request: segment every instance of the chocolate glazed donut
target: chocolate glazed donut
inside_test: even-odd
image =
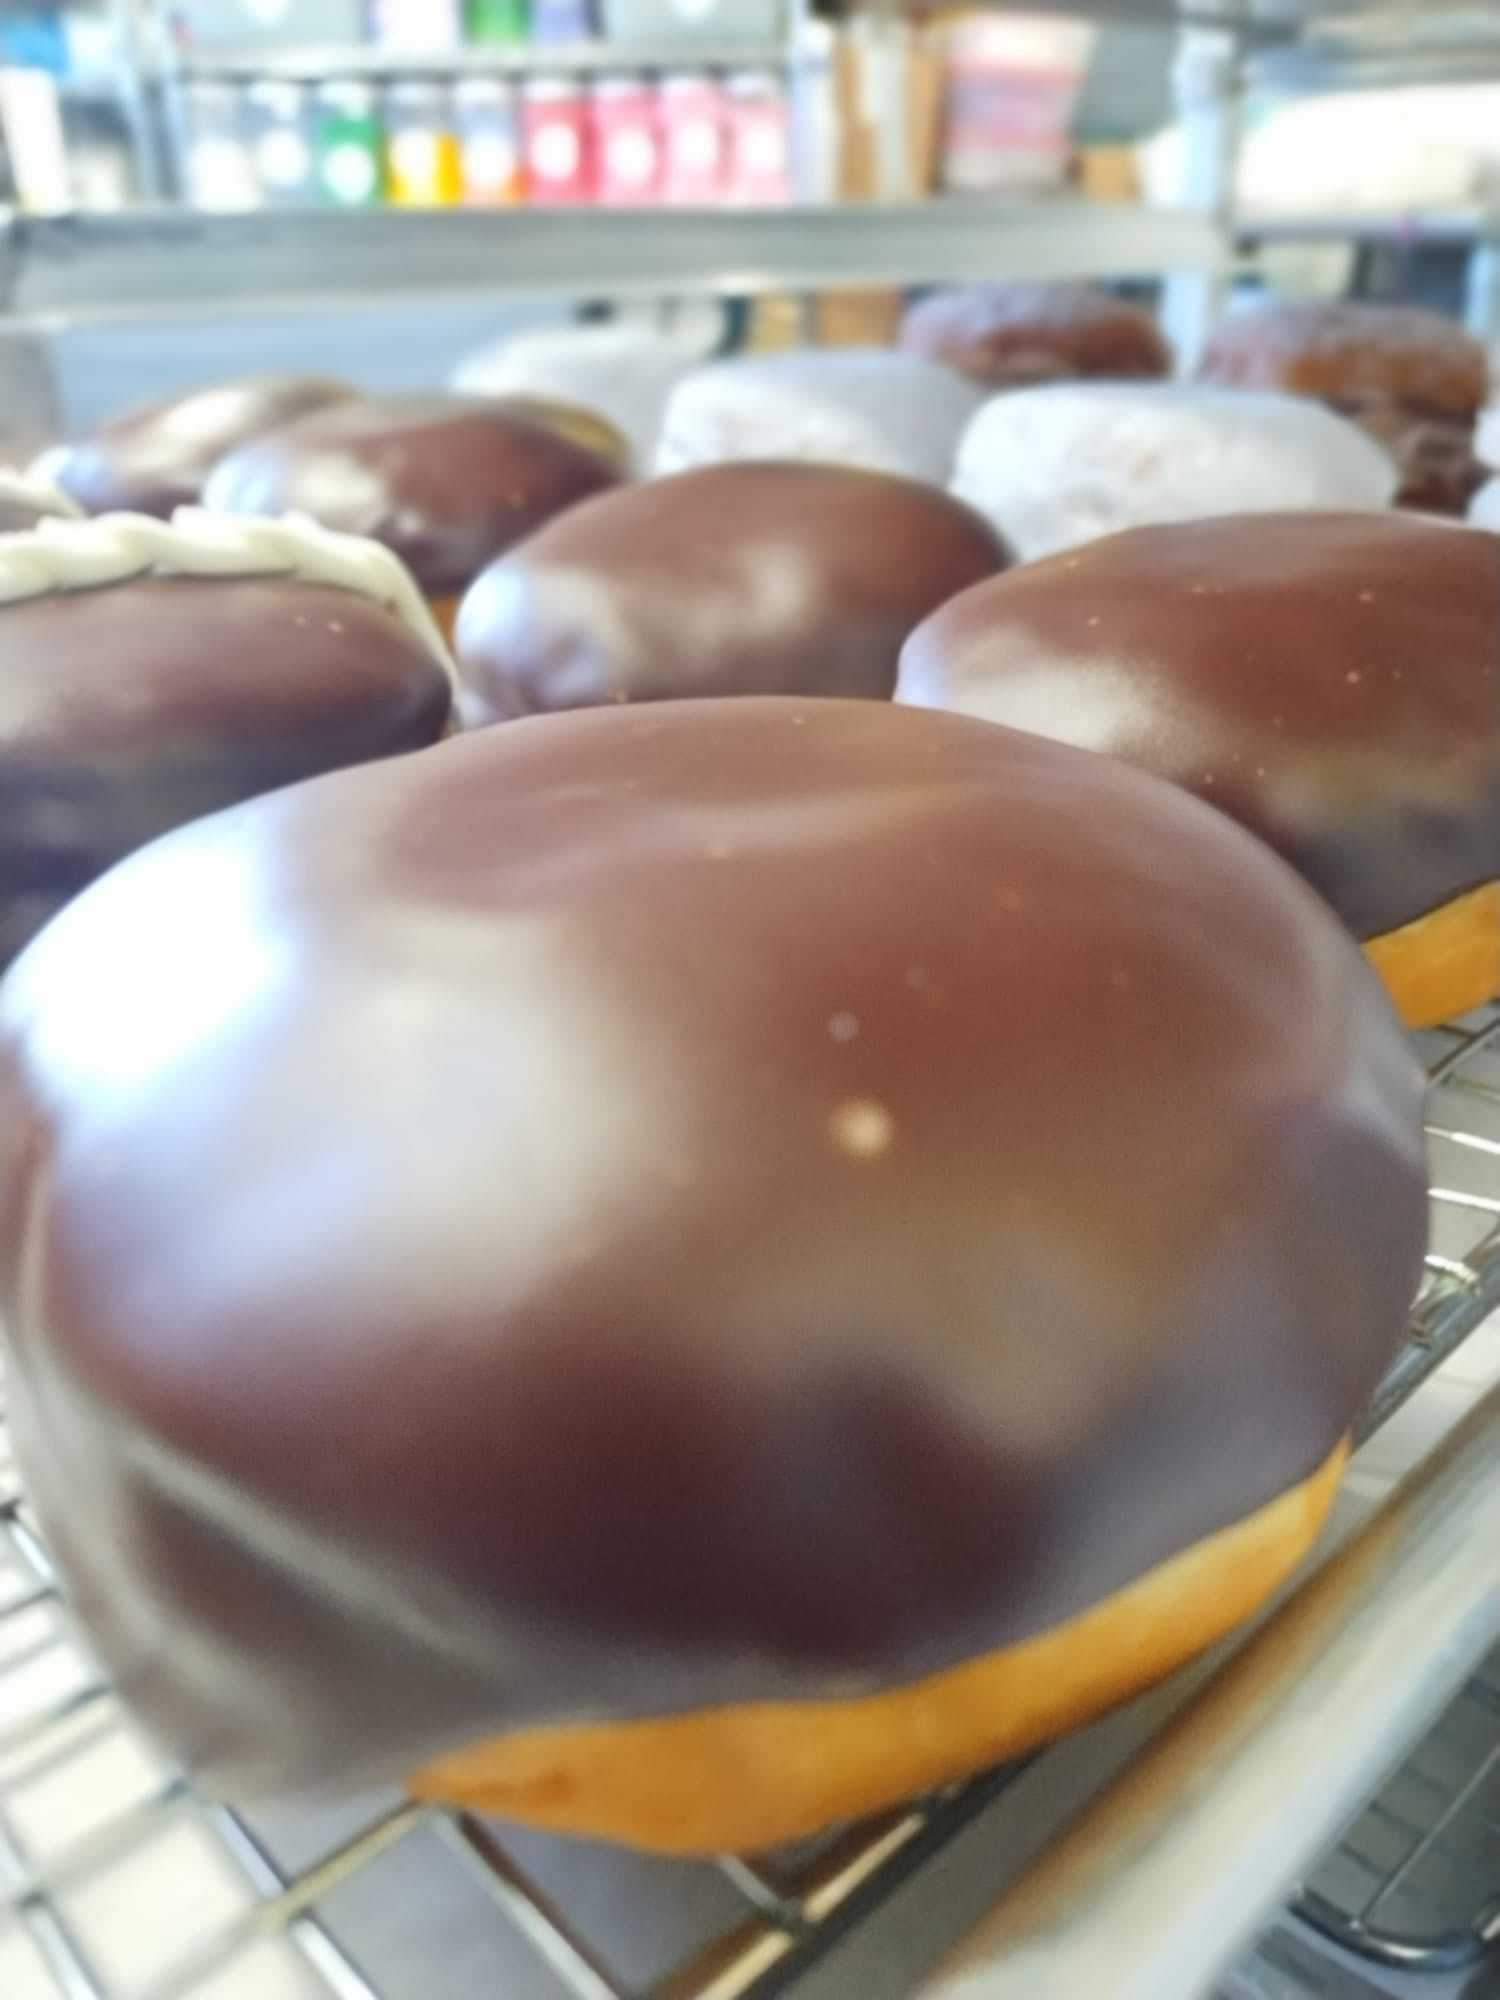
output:
[[[0,603],[0,963],[6,965],[56,910],[127,853],[190,819],[322,772],[427,746],[444,734],[452,707],[452,673],[440,650],[377,598],[337,584],[274,574],[284,557],[273,551],[263,561],[272,574],[152,576],[147,555],[130,575]],[[134,526],[107,518],[80,525],[84,544]],[[22,551],[39,539],[27,536],[0,546],[0,579]],[[175,530],[156,528],[169,545]]]
[[[1018,570],[953,602],[914,634],[903,655],[898,700],[972,714],[1113,755],[1195,792],[1264,838],[1318,889],[1368,949],[1409,1026],[1434,1025],[1500,993],[1500,553],[1500,537],[1393,514],[1298,514],[1224,518],[1126,532]]]
[[[132,408],[105,423],[95,434],[45,455],[49,475],[90,515],[130,510],[168,520],[177,507],[195,504],[215,463],[234,448],[317,410],[354,397],[353,387],[337,380],[290,375],[262,375],[209,385]]]
[[[135,857],[64,913],[0,986],[0,1312],[11,1343],[14,1434],[75,1601],[126,1693],[211,1785],[232,1792],[387,1781],[543,1823],[686,1852],[761,1845],[951,1778],[1078,1721],[1156,1677],[1248,1612],[1303,1553],[1329,1502],[1349,1428],[1398,1343],[1426,1234],[1419,1074],[1357,949],[1295,875],[1221,815],[1112,761],[966,720],[872,703],[751,699],[531,718],[371,770],[324,778],[185,829]]]
[[[461,605],[456,634],[470,721],[488,722],[532,712],[703,695],[796,694],[889,698],[902,643],[917,623],[949,598],[1000,569],[1008,558],[998,534],[976,513],[932,487],[878,473],[812,464],[752,462],[694,470],[599,497],[565,514],[481,575]]]
[[[591,415],[533,401],[452,396],[366,398],[319,412],[224,457],[205,487],[205,505],[217,512],[240,515],[306,514],[330,528],[379,540],[409,567],[448,630],[460,594],[486,564],[566,508],[621,482],[619,459],[579,438],[598,436],[601,443],[615,434]]]

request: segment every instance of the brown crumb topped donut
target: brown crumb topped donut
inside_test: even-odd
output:
[[[620,456],[600,447],[615,434],[590,414],[530,401],[450,396],[365,398],[320,412],[225,456],[206,485],[205,504],[214,511],[251,517],[303,513],[337,531],[370,537],[388,546],[411,570],[448,631],[460,596],[485,565],[567,508],[622,481]]]
[[[1199,794],[1262,837],[1315,885],[1369,950],[1409,1025],[1433,1025],[1500,993],[1500,564],[1500,537],[1403,515],[1247,515],[1130,531],[1015,571],[956,600],[915,633],[903,656],[898,699],[979,716],[1118,757]]]
[[[1228,385],[1279,389],[1332,401],[1359,396],[1384,398],[1437,415],[1473,419],[1488,397],[1488,363],[1483,345],[1451,320],[1421,308],[1340,301],[1277,301],[1229,316],[1216,330],[1204,360],[1204,376]]]
[[[901,344],[909,350],[945,364],[976,381],[1000,388],[1079,378],[1151,379],[1169,376],[1173,359],[1165,338],[1149,313],[1099,288],[1074,284],[1043,285],[1016,283],[935,291],[908,309],[901,331]]]
[[[881,703],[746,698],[535,717],[250,803],[155,843],[66,910],[0,985],[0,1295],[17,1451],[75,1603],[125,1693],[212,1787],[233,1794],[402,1780],[418,1793],[667,1851],[752,1849],[939,1784],[1073,1725],[1151,1681],[1248,1614],[1305,1551],[1328,1506],[1350,1428],[1399,1342],[1426,1235],[1420,1074],[1367,966],[1327,909],[1263,845],[1176,788],[1036,737]]]
[[[317,773],[431,744],[449,726],[452,667],[411,580],[384,549],[300,524],[228,523],[182,511],[171,526],[140,515],[48,522],[34,533],[0,536],[0,968],[58,908],[129,851],[190,819]]]
[[[1394,454],[1403,476],[1397,504],[1417,509],[1461,515],[1485,476],[1473,451],[1474,426],[1489,393],[1489,362],[1483,344],[1449,319],[1420,308],[1352,302],[1280,301],[1230,316],[1216,332],[1203,363],[1204,379],[1226,385],[1276,389],[1318,398],[1360,423]]]
[[[578,707],[709,695],[794,694],[890,698],[901,646],[912,629],[943,602],[1003,567],[1007,555],[996,530],[966,506],[933,487],[880,473],[815,464],[748,462],[702,468],[606,494],[566,513],[483,573],[463,601],[456,630],[469,721]]]
[[[86,513],[138,512],[168,520],[177,508],[198,502],[211,469],[228,451],[319,409],[352,398],[356,392],[345,382],[316,376],[260,375],[211,384],[134,407],[105,422],[95,433],[44,455],[41,466]]]

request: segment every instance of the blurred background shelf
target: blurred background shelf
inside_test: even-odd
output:
[[[1500,238],[1500,209],[1474,208],[1419,211],[1407,214],[1390,213],[1309,215],[1259,215],[1252,211],[1236,213],[1234,230],[1239,240],[1246,243],[1295,243],[1350,242],[1414,246],[1429,244],[1462,248],[1488,238]]]
[[[13,216],[0,230],[0,304],[14,314],[121,314],[221,306],[228,295],[240,306],[380,291],[389,296],[442,293],[716,297],[898,282],[916,284],[967,278],[1149,275],[1181,270],[1215,271],[1227,258],[1223,234],[1209,218],[1189,213],[1059,198],[1009,201],[967,200],[733,211],[663,209],[263,211],[242,215],[200,215],[170,207],[51,218]]]
[[[367,44],[295,44],[268,49],[253,46],[191,51],[182,56],[179,69],[186,80],[266,80],[314,84],[329,79],[382,80],[528,74],[539,70],[554,74],[586,74],[606,71],[691,69],[732,70],[783,67],[796,59],[794,49],[784,40],[713,40],[649,39],[627,42],[598,39],[577,42],[482,44],[426,52],[393,50]]]

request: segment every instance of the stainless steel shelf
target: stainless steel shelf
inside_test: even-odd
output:
[[[160,314],[164,308],[246,309],[268,303],[467,293],[548,296],[724,296],[968,278],[1128,276],[1219,268],[1226,260],[1225,239],[1210,220],[1192,214],[1064,199],[1026,201],[950,201],[753,210],[553,209],[338,212],[313,210],[206,216],[163,207],[109,215],[12,219],[0,229],[0,307],[17,314]]]
[[[1361,214],[1272,216],[1241,211],[1236,217],[1235,232],[1239,240],[1252,243],[1345,241],[1466,246],[1500,234],[1500,209],[1492,213],[1478,207],[1463,209]]]
[[[560,44],[528,43],[467,46],[443,52],[417,54],[390,51],[370,44],[297,44],[274,48],[237,47],[189,52],[181,61],[180,74],[186,79],[268,79],[302,82],[354,79],[438,78],[538,73],[782,67],[793,59],[786,41],[695,40],[680,38],[633,41],[594,40]]]
[[[1292,45],[1266,53],[1251,70],[1256,81],[1273,88],[1310,95],[1341,91],[1393,89],[1406,86],[1492,83],[1500,79],[1500,40],[1493,33],[1465,44],[1419,44],[1401,52],[1385,53],[1353,43]]]
[[[1318,5],[1315,0],[1304,8],[1294,37],[1262,56],[1257,73],[1262,81],[1284,88],[1311,92],[1409,85],[1475,83],[1500,78],[1500,23],[1488,0],[1365,0],[1365,4]]]
[[[1306,92],[1425,83],[1464,83],[1500,77],[1500,33],[1492,9],[1444,0],[1402,0],[1399,6],[1356,6],[1342,0],[1142,0],[1033,0],[1040,11],[1087,14],[1098,21],[1229,30],[1254,57],[1261,81]],[[242,46],[188,51],[178,66],[183,77],[320,81],[329,78],[381,78],[648,69],[769,67],[795,62],[795,48],[785,40],[674,39],[476,46],[424,54],[389,51],[366,43]]]

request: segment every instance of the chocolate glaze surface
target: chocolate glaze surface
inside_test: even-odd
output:
[[[1390,931],[1500,874],[1500,537],[1407,517],[1372,513],[1238,516],[1127,532],[1015,571],[954,601],[914,634],[903,655],[898,700],[968,713],[1113,755],[1184,787],[1238,819],[1292,862],[1362,939]]]
[[[0,605],[0,966],[9,961],[48,916],[123,855],[190,819],[323,771],[428,745],[442,735],[451,705],[451,683],[433,654],[380,604],[340,588],[259,578],[245,580],[149,579]]]
[[[807,464],[737,463],[692,471],[603,496],[569,512],[480,575],[461,608],[456,640],[470,690],[469,721],[489,721],[533,712],[698,695],[803,694],[889,698],[901,646],[913,627],[946,600],[1001,568],[1007,557],[997,533],[968,507],[925,485],[876,473]]]
[[[1371,974],[1319,902],[1264,847],[1178,790],[1039,739],[877,703],[745,699],[534,718],[260,800],[153,845],[65,911],[0,986],[0,1310],[10,1341],[13,1420],[31,1489],[83,1613],[128,1694],[215,1785],[240,1791],[397,1777],[442,1750],[526,1721],[675,1711],[713,1700],[863,1689],[953,1661],[1060,1620],[1313,1472],[1349,1425],[1397,1343],[1426,1235],[1419,1075]]]
[[[322,411],[225,457],[205,487],[205,505],[225,513],[263,515],[302,512],[334,529],[373,537],[402,557],[429,595],[446,596],[463,590],[486,564],[566,508],[621,481],[619,464],[564,434],[557,421],[495,399],[435,396],[364,399]]]
[[[318,409],[354,397],[352,386],[327,378],[267,375],[211,385],[133,408],[110,420],[94,435],[48,455],[49,474],[89,514],[132,510],[168,520],[178,506],[197,503],[211,469],[223,455],[244,443]]]

